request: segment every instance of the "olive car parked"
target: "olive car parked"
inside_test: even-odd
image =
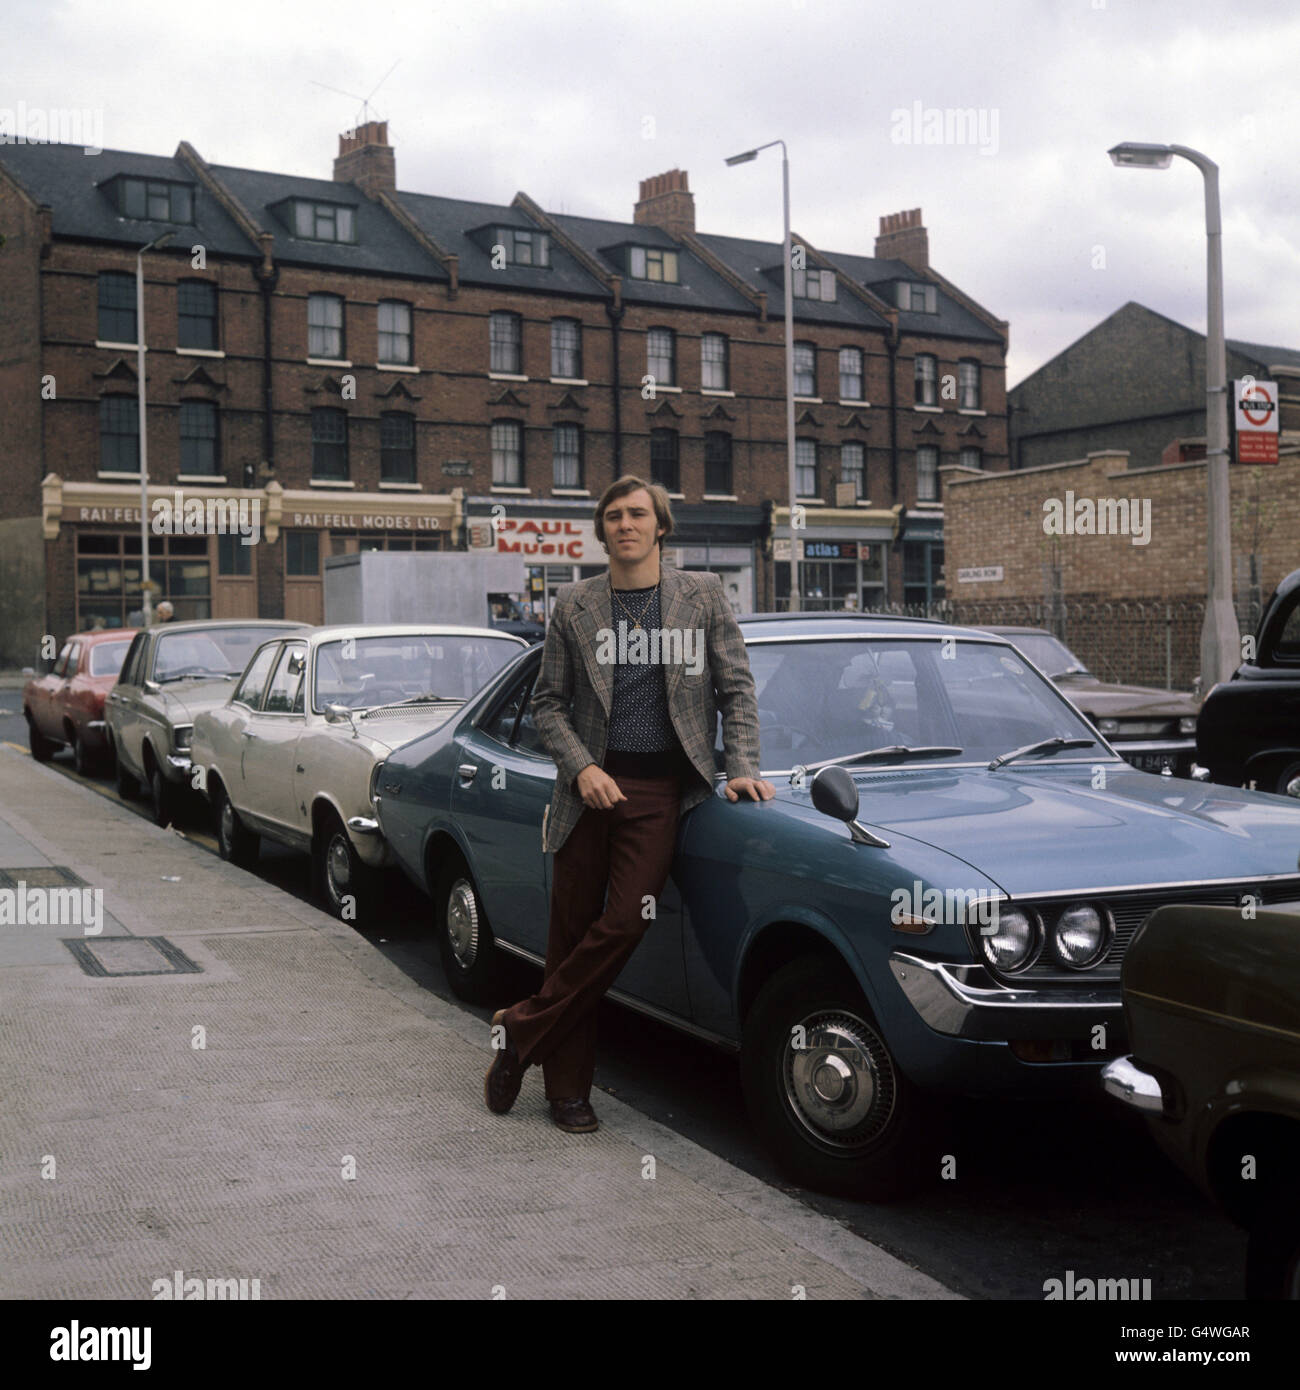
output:
[[[996,626],[985,629],[1005,636],[1063,692],[1126,761],[1145,771],[1190,778],[1195,764],[1195,734],[1200,700],[1191,694],[1143,686],[1100,681],[1058,638],[1043,628]]]
[[[1197,725],[1197,758],[1215,782],[1300,798],[1300,568],[1285,577],[1267,603],[1254,636],[1254,655],[1238,667],[1229,681],[1216,684],[1206,696]]]
[[[72,748],[75,769],[82,774],[90,770],[107,748],[104,714],[106,696],[114,685],[135,633],[134,628],[84,632],[68,639],[48,673],[29,680],[22,691],[23,713],[28,726],[30,752],[37,762],[47,761],[62,745]]]
[[[273,631],[303,631],[303,624],[275,620],[205,621],[157,625],[136,633],[117,681],[106,700],[107,735],[114,761],[118,794],[127,800],[138,795],[142,784],[148,789],[155,821],[165,825],[172,817],[176,798],[190,783],[190,741],[195,717],[205,709],[224,702],[253,650]]]
[[[740,621],[756,686],[763,775],[778,787],[774,800],[732,803],[717,791],[680,821],[672,878],[656,905],[655,921],[614,985],[613,998],[739,1055],[745,1096],[756,1130],[787,1173],[806,1185],[881,1199],[940,1173],[932,1126],[947,1094],[1052,1091],[1075,1082],[1096,1087],[1100,1065],[1125,1048],[1118,971],[1131,935],[1154,908],[1176,901],[1231,901],[1248,886],[1267,902],[1300,901],[1300,809],[1245,791],[1143,773],[1127,765],[1075,708],[1004,639],[985,632],[867,614],[758,615]],[[432,924],[452,988],[466,998],[488,997],[498,951],[544,963],[551,865],[539,835],[556,774],[529,713],[540,653],[533,648],[442,726],[389,755],[373,780],[378,821],[402,869],[432,897]]]
[[[371,808],[371,777],[377,762],[402,744],[446,720],[527,644],[524,639],[491,629],[453,626],[368,625],[326,627],[265,642],[255,651],[227,701],[196,716],[191,752],[198,782],[213,807],[221,857],[246,866],[257,860],[260,836],[312,855],[315,889],[330,911],[348,920],[365,919],[375,907],[373,871],[392,863]]]
[[[1165,906],[1150,917],[1131,943],[1122,970],[1123,1000],[1131,1054],[1108,1064],[1102,1075],[1108,1092],[1145,1115],[1158,1145],[1249,1234],[1246,1276],[1247,1297],[1300,1299],[1300,991],[1300,909],[1259,910],[1234,906]]]

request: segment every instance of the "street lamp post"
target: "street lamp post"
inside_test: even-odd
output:
[[[1203,692],[1229,678],[1241,659],[1240,634],[1232,598],[1226,357],[1224,335],[1221,224],[1217,165],[1204,154],[1184,146],[1124,142],[1107,152],[1118,167],[1168,168],[1175,154],[1188,160],[1201,171],[1204,181],[1207,259],[1206,413],[1207,435],[1207,552],[1208,586],[1206,612],[1201,635],[1200,660]]]
[[[168,231],[138,249],[137,255],[136,280],[139,465],[141,501],[141,574],[143,625],[147,627],[152,623],[153,608],[149,586],[148,469],[147,457],[145,335],[143,253],[159,247],[172,239],[175,233]]]
[[[782,149],[783,201],[783,249],[786,392],[787,480],[790,518],[790,611],[799,611],[801,607],[798,571],[798,541],[796,536],[797,478],[794,417],[793,331],[790,206],[788,154],[784,140],[777,140],[725,159],[726,165],[733,166],[756,159],[760,151],[779,144]]]

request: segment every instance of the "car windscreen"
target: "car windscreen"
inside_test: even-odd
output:
[[[1082,662],[1057,639],[1046,633],[1006,633],[1005,637],[1050,678],[1073,670],[1084,670]]]
[[[215,676],[236,675],[242,673],[252,652],[270,636],[266,628],[232,626],[164,634],[157,643],[152,679],[161,682],[185,675]]]
[[[777,771],[893,745],[958,747],[962,754],[926,760],[924,764],[989,761],[1016,748],[1056,736],[1095,738],[1095,733],[1050,683],[1038,676],[1005,644],[954,639],[856,639],[750,642],[746,648],[756,688],[762,767]],[[1100,744],[1095,748],[1061,752],[1056,760],[1107,754]]]
[[[94,676],[115,676],[119,674],[127,653],[131,644],[131,638],[120,641],[104,642],[93,645],[90,651],[90,664],[89,675]]]
[[[481,635],[428,634],[360,636],[322,643],[317,650],[313,689],[313,708],[320,713],[331,703],[357,709],[437,697],[465,701],[522,650],[517,641]]]

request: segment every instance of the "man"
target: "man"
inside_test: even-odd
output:
[[[541,992],[493,1016],[495,1059],[485,1079],[485,1102],[497,1114],[511,1109],[527,1066],[541,1063],[554,1123],[570,1133],[592,1132],[599,1126],[588,1099],[594,1073],[597,1005],[655,919],[643,904],[657,901],[671,867],[679,817],[712,794],[717,710],[722,712],[728,800],[769,800],[775,789],[758,775],[759,735],[754,685],[741,635],[718,577],[661,567],[662,545],[674,527],[666,491],[627,475],[607,488],[594,511],[595,534],[610,558],[608,573],[562,588],[551,619],[530,707],[537,728],[558,769],[554,794],[543,824],[543,849],[555,855],[545,979]]]
[[[156,606],[155,613],[155,621],[158,623],[165,623],[171,620],[174,614],[174,609],[171,602],[164,599]]]

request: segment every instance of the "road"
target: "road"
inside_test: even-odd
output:
[[[706,1045],[612,1004],[601,1005],[597,1086],[775,1187],[783,1189],[964,1295],[978,1299],[1042,1299],[1044,1280],[1063,1277],[1151,1278],[1154,1299],[1239,1299],[1246,1241],[1156,1150],[1140,1122],[1101,1095],[1072,1103],[961,1103],[955,1117],[956,1176],[917,1198],[887,1206],[837,1199],[789,1185],[757,1146],[744,1111],[736,1062]],[[452,1000],[432,937],[430,904],[396,873],[392,876],[390,921],[366,937],[415,981],[444,999]],[[307,858],[265,843],[256,872],[266,880],[304,899],[310,895]],[[535,991],[540,971],[511,959],[504,974],[504,994],[487,1008],[459,1003],[487,1023],[493,1010]],[[26,748],[18,692],[0,691],[0,740]],[[217,848],[201,802],[184,807],[177,828],[215,854]],[[110,778],[76,779],[69,753],[59,753],[48,766],[116,801]]]

